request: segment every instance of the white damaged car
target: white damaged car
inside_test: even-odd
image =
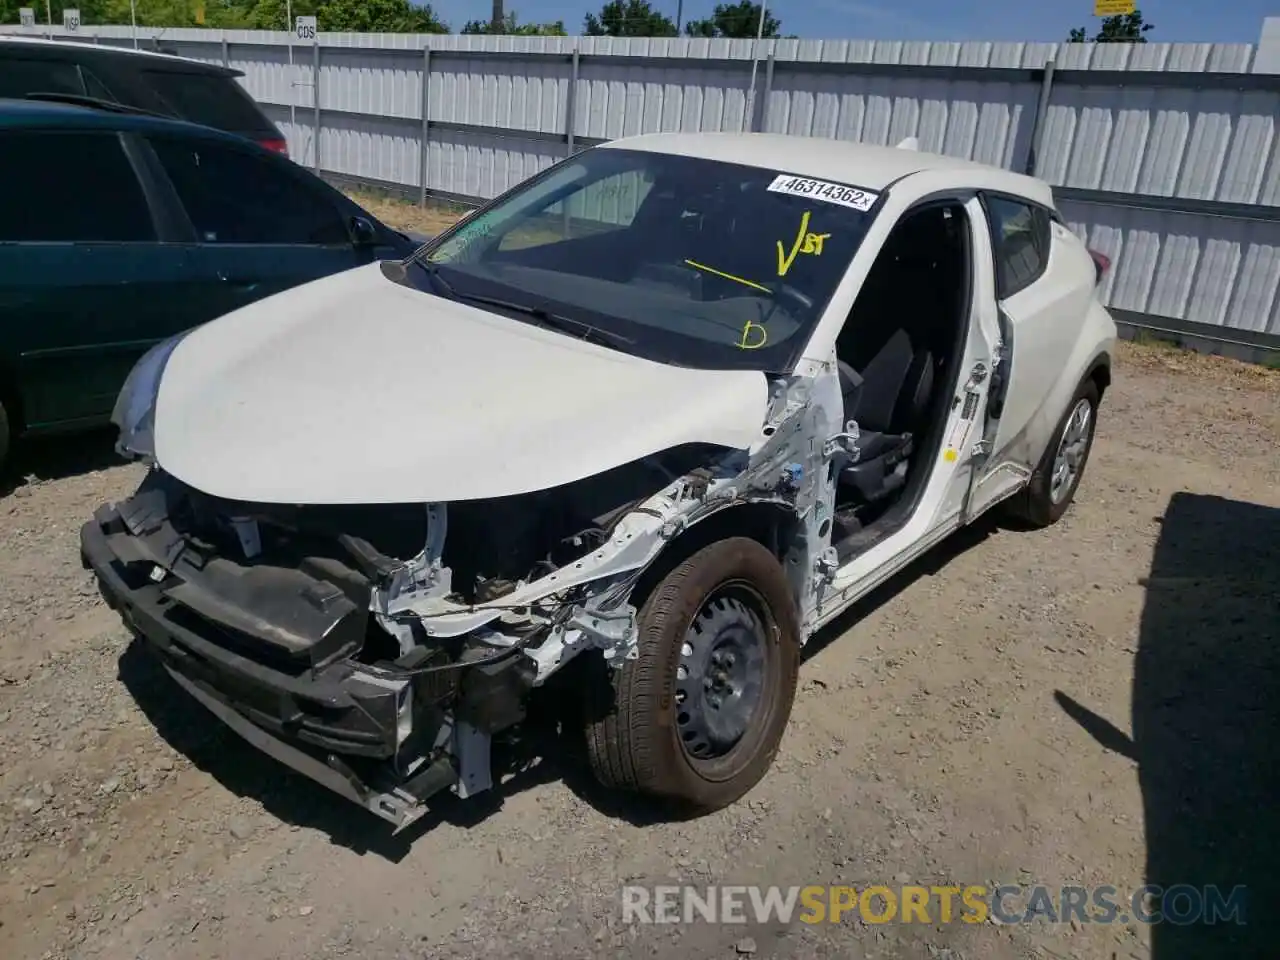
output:
[[[151,466],[132,498],[101,507],[82,530],[82,552],[111,604],[194,698],[262,750],[401,827],[421,815],[430,796],[448,788],[465,797],[493,787],[491,745],[515,733],[550,678],[579,700],[590,764],[602,782],[708,810],[734,802],[767,772],[789,719],[804,642],[866,593],[953,532],[997,505],[1031,525],[1053,524],[1070,505],[1088,458],[1117,330],[1095,291],[1108,264],[1064,226],[1045,182],[916,150],[767,135],[672,134],[623,139],[579,153],[520,184],[426,245],[410,260],[364,266],[273,296],[157,346],[136,366],[116,406],[121,451]]]

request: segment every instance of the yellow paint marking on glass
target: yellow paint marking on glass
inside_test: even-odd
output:
[[[957,459],[957,451],[953,449],[947,449],[944,454],[944,459],[948,462],[955,462]]]
[[[748,350],[759,349],[766,345],[768,337],[766,327],[748,319],[742,330],[742,336],[737,345],[740,349]]]
[[[822,234],[810,233],[808,229],[811,215],[810,211],[805,211],[802,216],[798,232],[788,255],[785,250],[781,241],[776,242],[778,261],[778,276],[782,277],[786,275],[798,254],[802,253],[816,255],[821,255],[824,241],[829,238],[831,234]]]
[[[685,259],[684,262],[696,269],[710,273],[755,289],[760,290],[766,293],[772,293],[768,287],[762,285],[708,266],[690,259]]]

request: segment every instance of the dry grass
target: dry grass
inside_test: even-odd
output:
[[[1152,340],[1120,342],[1117,352],[1119,364],[1185,374],[1227,382],[1236,387],[1266,391],[1280,391],[1280,369],[1263,365],[1247,363],[1224,357],[1198,353],[1171,343]]]
[[[431,202],[424,209],[415,203],[371,192],[361,191],[346,191],[350,197],[384,223],[398,229],[430,235],[438,234],[452,225],[467,212],[467,208]]]
[[[1117,360],[1124,365],[1163,370],[1228,381],[1241,388],[1269,391],[1280,390],[1280,368],[1270,366],[1246,363],[1223,357],[1198,353],[1171,343],[1153,339],[1141,339],[1137,341],[1124,341],[1119,345]],[[423,208],[414,203],[368,192],[348,192],[352,198],[388,225],[401,229],[434,235],[451,226],[467,212],[466,208],[433,203]],[[537,234],[519,238],[519,242],[545,242],[557,238],[531,227]]]

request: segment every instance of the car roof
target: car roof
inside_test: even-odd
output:
[[[68,102],[0,98],[0,130],[37,129],[62,129],[155,132],[169,132],[185,135],[242,142],[242,137],[213,128],[173,118],[99,108]]]
[[[1050,206],[1053,198],[1049,186],[1042,181],[989,165],[913,149],[872,145],[842,140],[767,133],[660,133],[639,135],[610,141],[601,147],[641,150],[687,156],[774,170],[784,173],[839,182],[878,191],[907,176],[926,171],[953,171],[961,184],[965,173],[982,172],[981,182],[989,189],[1020,195]]]
[[[103,59],[139,58],[138,62],[144,62],[149,66],[165,66],[225,76],[242,76],[244,72],[207,62],[160,52],[106,44],[95,44],[78,41],[53,40],[46,38],[7,35],[0,35],[0,50],[11,49],[25,49],[35,53],[60,52],[73,58],[86,60]]]

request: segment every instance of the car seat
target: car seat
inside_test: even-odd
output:
[[[859,297],[838,345],[839,371],[846,421],[856,421],[859,431],[856,459],[842,468],[838,477],[842,493],[859,505],[882,503],[904,486],[916,439],[924,428],[940,367],[937,351],[939,336],[952,318],[945,302],[947,281],[939,267],[946,254],[941,209],[937,218],[920,214],[892,236]]]

